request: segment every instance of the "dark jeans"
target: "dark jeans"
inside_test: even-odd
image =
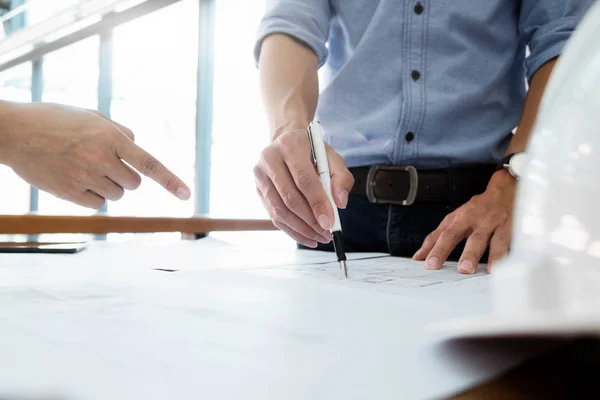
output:
[[[414,204],[410,206],[400,206],[370,203],[364,196],[350,195],[347,209],[339,211],[344,237],[346,252],[380,252],[402,257],[412,257],[421,246],[426,236],[437,228],[446,215],[456,208],[441,204]],[[450,260],[458,260],[464,247],[464,240],[450,256]],[[333,251],[333,243],[325,244],[319,244],[318,250]]]

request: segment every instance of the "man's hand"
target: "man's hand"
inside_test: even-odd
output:
[[[36,104],[3,104],[2,119],[5,125],[8,151],[4,152],[4,163],[11,167],[19,176],[31,184],[58,197],[86,207],[97,209],[103,206],[106,200],[119,200],[126,190],[137,189],[142,179],[129,165],[157,182],[180,199],[187,200],[191,195],[190,190],[183,182],[156,159],[136,145],[131,131],[95,111],[86,110],[56,104],[40,103]]]
[[[317,247],[317,242],[326,243],[331,241],[330,229],[334,221],[334,214],[332,206],[321,184],[319,177],[311,160],[310,146],[307,131],[303,129],[282,134],[262,152],[260,160],[254,169],[257,190],[275,226],[285,232],[296,241],[308,247]],[[329,166],[332,177],[332,193],[337,206],[344,209],[347,205],[349,193],[354,183],[354,179],[340,155],[327,145]]]
[[[463,239],[468,238],[458,264],[458,272],[466,274],[473,274],[482,256],[489,246],[488,270],[508,252],[511,238],[513,208],[516,186],[516,179],[505,170],[500,170],[494,174],[485,192],[480,195],[473,197],[470,201],[447,216],[435,231],[428,235],[420,249],[414,255],[413,259],[421,261],[426,260],[426,269],[439,269],[444,263],[455,248]]]

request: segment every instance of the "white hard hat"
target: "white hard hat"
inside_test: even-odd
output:
[[[518,186],[510,254],[495,266],[492,276],[493,311],[490,315],[456,323],[445,324],[444,330],[454,331],[454,336],[553,335],[600,334],[600,1],[587,14],[568,43],[556,65],[547,87],[527,153],[527,164]]]

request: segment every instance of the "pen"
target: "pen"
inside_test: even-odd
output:
[[[334,222],[333,226],[330,230],[332,234],[334,247],[341,270],[345,277],[348,278],[347,269],[347,261],[344,249],[342,232],[338,209],[334,201],[331,188],[331,180],[326,149],[322,128],[318,121],[313,121],[308,127],[308,131],[309,139],[313,161],[316,166],[321,182],[329,199],[334,211]]]

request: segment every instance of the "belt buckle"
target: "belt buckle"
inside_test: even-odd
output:
[[[416,197],[418,185],[418,176],[416,168],[412,166],[383,166],[375,165],[370,167],[367,177],[366,184],[366,195],[368,200],[372,203],[382,203],[408,206],[413,204]],[[380,171],[406,171],[409,176],[409,191],[406,199],[399,201],[380,199],[376,197],[374,192],[375,186],[375,180],[376,174]]]

